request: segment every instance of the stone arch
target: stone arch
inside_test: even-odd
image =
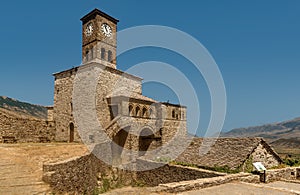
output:
[[[129,132],[128,134],[129,127],[125,128],[121,128],[113,137],[113,142],[111,146],[112,152],[113,164],[117,165],[122,163],[122,154],[125,147],[126,149],[126,144],[128,144],[128,142]]]
[[[135,116],[139,117],[141,112],[141,110],[139,106],[136,106],[135,111]]]
[[[153,130],[148,127],[143,128],[140,132],[139,139],[139,156],[141,156],[145,155],[146,152],[151,149],[151,144],[152,146],[153,141],[155,141],[155,138]]]
[[[152,118],[153,116],[153,109],[151,107],[149,110],[149,118]]]
[[[142,112],[142,117],[148,118],[149,116],[148,109],[145,107],[143,107]]]
[[[88,62],[90,60],[89,57],[90,52],[89,49],[86,49],[85,54],[85,61]]]
[[[69,125],[69,140],[70,144],[72,142],[74,142],[75,129],[74,125],[75,124],[71,122]]]
[[[128,116],[133,116],[134,114],[134,109],[133,105],[129,104],[128,109]]]

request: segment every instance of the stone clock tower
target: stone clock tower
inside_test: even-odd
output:
[[[112,17],[97,9],[95,9],[81,19],[82,23],[82,58],[83,64],[90,62],[98,62],[107,66],[114,68],[116,68],[116,46],[117,42],[116,38],[117,26],[118,20]]]

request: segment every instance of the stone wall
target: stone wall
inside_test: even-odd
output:
[[[75,110],[82,105],[73,105],[72,94],[73,96],[74,79],[78,73],[78,79],[82,79],[80,82],[87,85],[91,84],[89,80],[84,80],[84,78],[91,77],[91,71],[99,73],[99,79],[94,92],[96,94],[85,94],[88,95],[94,95],[96,98],[96,113],[101,127],[104,128],[111,122],[111,114],[107,98],[116,90],[126,90],[135,93],[141,94],[141,79],[137,77],[129,75],[113,68],[106,67],[103,65],[95,63],[92,63],[75,68],[55,74],[55,83],[54,106],[54,121],[56,121],[56,128],[57,132],[56,139],[58,141],[69,141],[70,133],[70,125],[71,123],[75,124],[75,141],[81,141],[76,126],[73,115],[73,109]],[[84,109],[89,109],[88,105],[83,105]],[[84,100],[79,103],[90,103]],[[79,86],[87,88],[91,86]],[[91,114],[89,113],[80,113],[83,114]],[[81,92],[84,93],[84,88]],[[85,110],[80,111],[84,112]]]
[[[143,166],[148,166],[153,163],[162,167],[152,170],[136,172],[138,171],[127,171],[111,167],[95,157],[93,154],[86,154],[86,155],[79,157],[56,163],[46,164],[43,167],[44,174],[42,179],[47,183],[49,183],[54,193],[82,193],[91,194],[104,188],[109,187],[125,186],[139,184],[144,184],[147,186],[155,186],[166,183],[192,180],[202,178],[218,177],[225,174],[193,168],[171,165],[166,165],[153,162],[148,162],[140,160],[136,163],[127,166],[139,166],[139,170]]]
[[[15,141],[20,143],[27,142],[41,142],[52,141],[54,140],[55,132],[55,126],[54,122],[32,118],[19,116],[13,114],[2,110],[0,112],[0,142],[4,142],[3,137],[7,136],[10,137],[15,138]]]
[[[174,165],[162,164],[161,167],[152,170],[142,171],[136,173],[136,180],[147,185],[148,186],[158,186],[159,184],[163,184],[175,182],[194,180],[201,178],[208,178],[220,176],[225,174],[210,171],[193,168]],[[144,166],[154,166],[152,165],[148,165],[154,162],[143,162]],[[141,167],[138,168],[141,169]]]
[[[55,140],[58,141],[69,141],[70,135],[70,124],[73,123],[74,125],[74,121],[72,113],[72,101],[73,81],[77,70],[75,67],[74,69],[55,75],[54,101],[53,116],[53,118],[56,124],[56,135]],[[75,125],[75,132],[74,141],[80,141],[80,138],[77,132],[77,128]]]
[[[269,182],[280,180],[295,180],[300,179],[300,167],[290,167],[281,169],[267,170],[266,173],[266,181]]]
[[[98,159],[92,154],[88,154],[83,156],[56,163],[49,164],[45,164],[43,167],[44,174],[43,177],[43,181],[49,183],[54,193],[63,193],[67,192],[70,193],[91,194],[96,193],[97,189],[103,187],[103,185],[108,185],[103,182],[105,179],[111,186],[117,183],[121,183],[125,185],[129,185],[132,180],[131,175],[121,171],[112,168],[108,166],[103,162]]]

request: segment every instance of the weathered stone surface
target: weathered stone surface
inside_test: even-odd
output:
[[[282,161],[273,149],[261,138],[210,138],[206,139],[200,138],[194,138],[189,146],[175,161],[182,162],[192,164],[202,167],[228,167],[229,169],[243,171],[250,171],[254,170],[252,163],[255,162],[262,162],[266,168],[270,168],[279,165]],[[207,148],[208,153],[201,153],[201,149]]]
[[[295,180],[300,179],[300,168],[298,167],[289,167],[287,168],[280,169],[268,170],[266,172],[266,182],[269,182],[276,181],[284,179],[285,180]]]
[[[5,109],[0,109],[0,142],[10,141],[2,139],[6,137],[11,139],[15,138],[15,141],[20,143],[25,142],[42,142],[49,141],[49,142],[54,140],[55,132],[55,126],[54,122],[39,119],[20,116],[8,111],[4,110]]]

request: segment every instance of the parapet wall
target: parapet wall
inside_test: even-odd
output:
[[[217,177],[225,174],[219,173],[221,174],[211,171],[203,170],[189,167],[185,167],[176,165],[170,165],[166,164],[162,166],[155,169],[151,170],[136,172],[136,180],[149,186],[157,186],[161,184],[171,183],[176,182],[194,180],[201,178],[208,178]],[[150,162],[142,162],[145,164],[152,163]]]
[[[127,182],[131,182],[131,175],[123,174],[117,170],[110,167],[98,159],[92,154],[88,154],[83,156],[52,164],[47,164],[43,166],[44,175],[43,176],[43,181],[49,183],[54,193],[67,193],[92,194],[96,192],[97,189],[106,185],[103,181],[107,181],[111,186],[113,182],[121,182],[128,185]],[[114,179],[117,178],[117,180]]]
[[[281,169],[267,170],[266,173],[266,182],[270,182],[280,180],[295,180],[300,179],[300,167],[290,167]]]
[[[54,140],[55,132],[55,127],[54,122],[51,121],[41,120],[33,118],[17,116],[1,110],[0,113],[0,142],[17,142],[21,143],[28,142],[45,142]]]
[[[79,193],[92,194],[99,191],[99,189],[104,189],[108,187],[128,186],[137,184],[144,184],[147,186],[156,186],[160,184],[174,182],[192,180],[202,178],[216,177],[222,175],[217,173],[198,169],[172,165],[163,165],[156,169],[145,171],[129,171],[111,167],[95,157],[93,154],[86,154],[86,155],[79,157],[56,163],[46,164],[43,167],[44,174],[43,179],[46,183],[49,183],[54,193]],[[134,164],[129,165],[132,166],[150,166],[148,165],[157,162],[146,162],[141,160]]]

